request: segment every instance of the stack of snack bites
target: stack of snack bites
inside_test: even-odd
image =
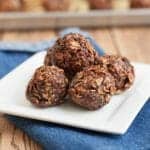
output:
[[[134,81],[134,69],[127,58],[124,57],[111,55],[99,56],[96,51],[87,39],[83,36],[79,34],[75,33],[71,33],[59,38],[56,42],[53,47],[49,48],[45,57],[44,65],[37,69],[34,74],[28,85],[26,93],[27,99],[37,106],[44,107],[52,106],[60,104],[66,101],[66,94],[71,101],[77,105],[90,110],[95,110],[109,103],[111,96],[115,94],[119,94],[129,88],[130,88]]]

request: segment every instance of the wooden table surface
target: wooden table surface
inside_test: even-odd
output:
[[[118,28],[112,27],[114,28],[103,28],[91,29],[87,29],[96,40],[107,53],[112,54],[120,54],[125,56],[129,58],[130,60],[135,61],[141,62],[148,63],[150,64],[150,27],[128,27]],[[2,114],[0,116],[0,150],[40,150],[41,148],[39,145],[34,142],[24,133],[17,128],[15,127],[4,118]],[[45,39],[50,39],[55,36],[57,36],[58,31],[50,30],[42,30],[38,31],[34,30],[36,31],[18,31],[0,32],[0,39],[3,40],[9,41],[22,40],[33,41],[37,41]]]

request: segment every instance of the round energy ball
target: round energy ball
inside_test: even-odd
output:
[[[64,96],[66,95],[66,91],[68,86],[68,81],[64,74],[64,72],[63,70],[58,68],[59,67],[51,66],[42,66],[37,69],[36,70],[33,76],[28,85],[26,92],[26,96],[29,101],[35,105],[39,107],[46,107],[51,106],[58,105],[64,102]]]
[[[112,4],[111,0],[87,0],[89,1],[89,5],[91,9],[111,9],[112,8]]]
[[[95,110],[103,106],[108,103],[109,103],[111,95],[116,91],[115,86],[115,82],[114,77],[106,70],[108,69],[103,68],[99,65],[93,65],[76,74],[76,75],[73,79],[70,85],[68,92],[70,99],[76,104],[80,106],[89,110]]]
[[[76,73],[80,71],[84,68],[94,64],[95,58],[97,54],[93,47],[92,46],[86,39],[86,38],[79,34],[75,33],[70,33],[61,38],[58,39],[53,47],[49,49],[45,58],[45,65],[55,65],[63,69],[68,77],[68,78],[72,78]]]
[[[44,8],[48,11],[64,11],[69,9],[70,5],[70,0],[43,0],[43,4]]]
[[[106,55],[104,56],[99,57],[99,64],[103,67],[107,68],[110,73],[111,73],[113,77],[114,75],[116,87],[116,94],[121,92],[129,88],[130,88],[134,81],[135,76],[134,72],[134,68],[126,57],[111,55]]]
[[[150,0],[131,0],[131,8],[150,8]]]
[[[0,11],[18,11],[22,9],[23,7],[23,0],[0,0]]]

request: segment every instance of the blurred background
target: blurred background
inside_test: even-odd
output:
[[[150,7],[150,3],[149,0],[54,0],[56,1],[48,0],[0,0],[0,10],[1,12],[5,12],[22,11],[27,12],[31,11],[34,12],[53,11],[76,11],[74,12],[81,11],[89,11],[95,9],[123,9],[144,8],[148,8]]]
[[[0,0],[0,29],[29,29],[58,28],[74,26],[87,27],[104,27],[108,26],[143,25],[150,25],[150,0],[54,0],[56,1],[50,0]]]

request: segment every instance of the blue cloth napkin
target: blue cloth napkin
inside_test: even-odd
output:
[[[121,136],[114,135],[101,133],[80,129],[69,127],[61,125],[28,119],[12,116],[7,116],[7,118],[19,128],[23,130],[26,133],[32,138],[43,146],[43,149],[48,150],[150,150],[150,101],[148,101],[138,115],[126,134]],[[27,43],[22,42],[23,45],[28,45],[26,48],[20,47],[20,43],[6,43],[0,42],[0,77],[2,77],[22,62],[31,56],[33,54],[30,52],[34,52],[42,50],[44,45],[44,49],[46,49],[49,44],[43,44],[35,43],[34,47],[33,44]],[[104,54],[103,50],[99,47],[95,41],[86,32],[86,36],[94,46],[97,51],[102,55]],[[79,32],[83,34],[83,32],[77,29],[67,29],[62,32],[61,35],[65,34],[69,32]],[[49,41],[48,43],[52,44],[53,42]],[[12,45],[9,47],[7,47],[8,44]],[[29,52],[22,52],[27,51],[27,48]],[[12,50],[16,50],[13,53]]]

